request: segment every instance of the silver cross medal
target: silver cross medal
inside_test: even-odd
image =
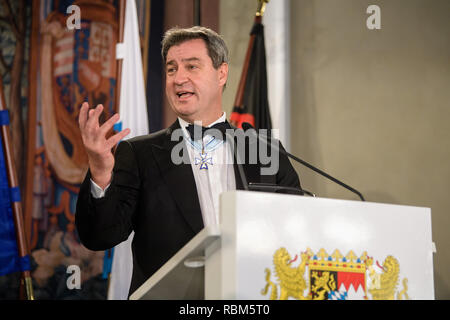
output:
[[[208,154],[203,151],[200,153],[199,154],[201,158],[195,158],[195,165],[201,164],[200,165],[200,170],[204,169],[208,170],[208,164],[213,165],[212,158],[207,156]]]

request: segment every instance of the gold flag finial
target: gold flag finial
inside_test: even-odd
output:
[[[264,14],[266,4],[270,1],[268,0],[257,0],[258,2],[258,6],[256,14],[256,16],[261,16],[261,18]]]

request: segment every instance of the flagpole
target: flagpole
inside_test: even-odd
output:
[[[22,208],[20,197],[20,192],[15,165],[13,158],[13,152],[11,143],[9,125],[8,121],[2,121],[1,127],[1,131],[5,160],[5,165],[7,173],[9,186],[12,200],[11,203],[12,210],[15,227],[18,251],[20,260],[29,258],[29,254],[24,227]],[[25,288],[26,295],[28,300],[34,300],[34,296],[32,284],[32,280],[30,270],[21,270],[20,292],[23,293],[23,288]],[[3,82],[0,76],[0,112],[7,112],[3,88]]]
[[[270,1],[268,0],[258,0],[258,6],[256,14],[256,17],[262,17],[264,15],[266,4]]]
[[[252,34],[250,37],[248,46],[245,58],[241,75],[234,103],[234,108],[243,108],[243,102],[245,87],[246,82],[247,78],[251,55],[256,35]],[[258,5],[254,20],[254,24],[261,24],[263,15],[264,15],[266,3],[270,0],[258,0]],[[231,124],[236,126],[240,124],[232,119],[230,119]]]
[[[125,11],[126,5],[125,0],[120,0],[119,3],[119,25],[118,44],[122,44],[124,40],[124,31]],[[115,102],[116,108],[116,112],[119,112],[120,96],[121,81],[122,73],[123,58],[119,58],[117,62],[116,86],[116,98]],[[116,54],[117,56],[117,52],[116,50]]]

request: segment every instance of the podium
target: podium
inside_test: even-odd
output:
[[[431,231],[431,212],[430,208],[331,199],[246,191],[232,191],[221,194],[220,225],[205,228],[198,234],[131,295],[129,299],[240,299],[244,300],[293,299],[305,300],[316,299],[342,300],[359,299],[434,299],[433,264],[434,247]]]

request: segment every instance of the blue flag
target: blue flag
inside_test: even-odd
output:
[[[4,154],[2,139],[0,139],[0,275],[4,275],[12,272],[30,270],[30,264],[28,255],[22,258],[19,257],[16,239],[16,235],[11,203],[16,201],[20,201],[20,192],[18,188],[10,188],[9,186]],[[7,114],[5,111],[1,111],[0,118],[4,119]],[[0,123],[1,126],[9,123]]]

